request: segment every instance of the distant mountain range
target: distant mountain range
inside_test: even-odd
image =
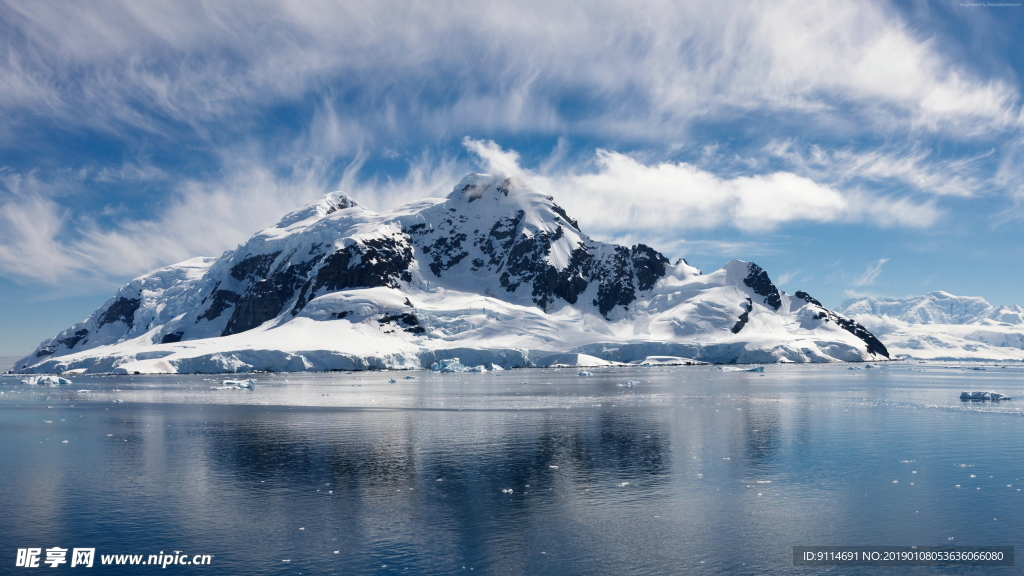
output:
[[[962,297],[939,291],[916,297],[903,299],[891,299],[867,297],[848,300],[838,306],[837,311],[854,319],[879,337],[893,355],[923,359],[950,360],[972,359],[977,360],[1024,360],[1024,306],[993,306],[982,297]]]
[[[21,372],[195,372],[276,371],[426,367],[439,360],[459,357],[463,364],[505,368],[549,365],[568,353],[580,363],[642,361],[651,355],[720,363],[870,361],[887,359],[886,347],[860,324],[827,309],[807,293],[785,294],[757,264],[735,260],[707,275],[679,259],[673,262],[647,245],[622,246],[595,241],[550,197],[511,177],[472,174],[463,179],[446,198],[425,200],[383,213],[372,212],[342,193],[333,193],[289,215],[218,258],[196,258],[151,272],[130,282],[85,320],[46,341],[15,366]]]

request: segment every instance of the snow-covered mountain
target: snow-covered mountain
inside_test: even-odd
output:
[[[806,293],[784,294],[756,264],[735,260],[706,276],[680,258],[674,263],[644,244],[627,247],[595,241],[551,198],[510,177],[473,174],[464,178],[445,199],[428,199],[384,213],[370,211],[342,193],[332,193],[290,215],[218,258],[196,258],[151,272],[130,282],[88,318],[47,341],[15,365],[19,371],[164,372],[418,368],[444,358],[460,357],[464,364],[510,367],[545,365],[569,352],[611,361],[630,362],[653,356],[673,356],[711,362],[826,361],[872,361],[888,357],[885,347],[864,327],[827,309]]]
[[[837,310],[861,323],[880,338],[894,355],[926,359],[1024,360],[1024,306],[993,306],[982,297],[962,297],[939,291],[916,297],[901,299],[865,297],[845,301],[838,306]]]

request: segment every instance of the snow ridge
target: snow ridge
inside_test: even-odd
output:
[[[151,272],[130,282],[88,318],[48,340],[15,365],[18,371],[37,372],[71,370],[160,372],[396,368],[419,368],[449,357],[502,367],[532,366],[553,354],[585,354],[609,362],[641,361],[648,356],[670,356],[710,362],[825,361],[868,361],[887,358],[887,350],[868,330],[799,292],[795,298],[778,290],[760,266],[737,260],[706,276],[680,258],[675,263],[647,245],[621,246],[592,240],[554,200],[519,180],[502,175],[470,174],[446,198],[425,200],[378,214],[336,191],[290,214],[219,258],[197,258]]]
[[[867,297],[848,300],[838,305],[837,310],[861,323],[877,335],[894,354],[912,358],[944,360],[1024,360],[1024,306],[993,306],[982,297],[964,297],[938,291],[919,296],[902,299],[892,299]]]

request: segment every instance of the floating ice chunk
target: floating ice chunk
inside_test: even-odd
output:
[[[502,493],[512,494],[513,493],[513,489],[509,488],[510,489],[504,489],[503,488]]]
[[[483,365],[478,365],[467,369],[466,372],[482,373],[488,371],[487,367]]]
[[[250,379],[245,380],[223,380],[223,386],[230,388],[239,389],[243,389],[254,390],[255,384],[254,380]]]
[[[962,392],[960,396],[960,400],[979,401],[992,401],[1011,400],[1011,398],[995,392],[973,391],[975,392]]]
[[[619,487],[624,487],[630,484],[629,483],[627,480],[626,482],[622,482],[617,485]]]
[[[592,375],[592,373],[587,371],[581,371],[577,374],[582,377],[587,377]]]
[[[457,357],[453,358],[440,360],[431,365],[431,371],[444,373],[461,372],[466,372],[470,368],[462,364]]]
[[[628,381],[624,383],[615,384],[617,385],[615,386],[622,387],[634,387],[639,384],[639,381],[631,380]]]
[[[405,376],[404,379],[407,380],[411,380],[416,378],[413,376]]]
[[[31,376],[22,380],[22,383],[26,385],[36,385],[54,387],[73,384],[71,380],[62,377],[49,375],[44,375],[42,376]]]
[[[559,469],[559,466],[555,465],[549,465],[549,469],[555,469],[555,470]]]
[[[759,366],[751,368],[745,368],[733,366],[724,366],[719,369],[725,372],[764,372],[764,366]]]
[[[391,379],[389,379],[389,383],[393,383],[391,384],[398,382],[393,378]]]
[[[113,403],[122,403],[124,402],[123,399],[115,399],[114,398]]]

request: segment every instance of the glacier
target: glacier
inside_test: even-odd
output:
[[[958,296],[942,291],[935,291],[924,295],[900,299],[869,297],[854,298],[840,303],[836,310],[865,326],[882,341],[894,356],[924,360],[1024,361],[1024,306],[994,306],[981,297]]]
[[[333,192],[290,214],[219,257],[199,257],[159,269],[131,281],[87,318],[40,344],[35,351],[15,364],[15,371],[27,373],[163,373],[394,369],[422,369],[456,357],[466,366],[509,368],[560,365],[611,365],[671,358],[689,362],[734,363],[873,361],[888,359],[887,349],[863,324],[828,309],[804,291],[790,295],[778,289],[758,264],[736,260],[707,275],[680,258],[673,262],[647,245],[622,246],[594,240],[553,199],[520,180],[502,175],[470,174],[444,198],[430,198],[384,212],[371,211],[343,193]]]

